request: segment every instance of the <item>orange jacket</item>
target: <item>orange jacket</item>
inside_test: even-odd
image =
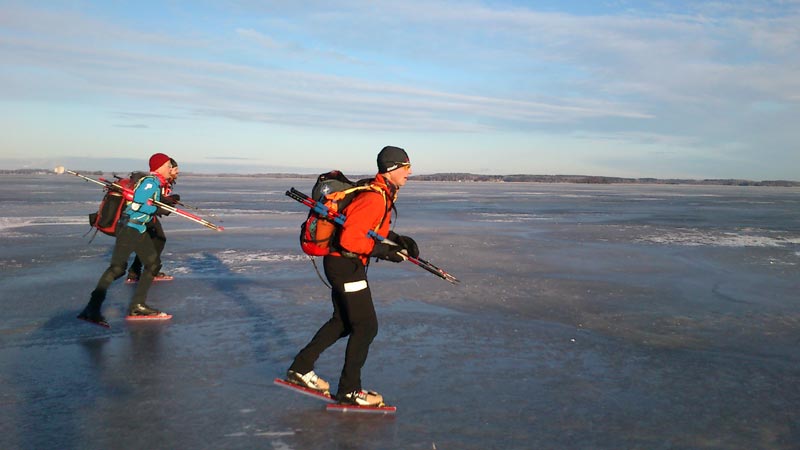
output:
[[[368,237],[368,232],[372,230],[385,237],[389,234],[391,226],[391,210],[397,194],[397,187],[384,178],[381,174],[377,174],[372,184],[381,191],[365,191],[357,195],[343,211],[347,218],[346,219],[339,236],[339,246],[342,250],[358,255],[362,262],[366,265],[376,242],[373,238]],[[341,256],[341,253],[333,252],[333,256]]]

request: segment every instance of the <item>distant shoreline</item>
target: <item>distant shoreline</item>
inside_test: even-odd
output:
[[[742,186],[800,187],[800,181],[782,180],[766,180],[758,181],[742,179],[668,179],[646,178],[633,178],[579,175],[535,175],[523,174],[501,175],[483,175],[467,173],[437,173],[425,175],[414,175],[410,179],[422,181],[467,182],[491,182],[495,183],[508,182],[555,183],[586,184],[644,184]],[[317,178],[318,174],[280,173],[240,174],[227,173],[211,174],[184,172],[182,176],[231,177],[306,178],[311,179]],[[50,175],[54,174],[52,169],[15,169],[11,170],[0,170],[0,175]],[[83,174],[99,176],[107,173],[100,171],[78,171]],[[372,176],[354,174],[348,178],[355,180]]]

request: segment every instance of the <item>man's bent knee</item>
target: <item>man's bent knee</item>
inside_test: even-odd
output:
[[[124,265],[117,265],[113,264],[109,266],[109,273],[114,276],[113,277],[114,280],[121,278],[124,275],[126,271],[126,266]]]

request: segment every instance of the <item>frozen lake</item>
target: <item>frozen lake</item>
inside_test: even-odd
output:
[[[89,244],[87,214],[96,209],[102,190],[70,175],[25,177],[0,175],[0,294],[5,315],[0,325],[0,449],[206,448],[211,449],[491,449],[572,448],[789,449],[800,445],[800,188],[627,185],[505,184],[410,182],[399,195],[397,232],[415,237],[424,257],[462,279],[455,287],[410,264],[373,263],[369,274],[381,328],[363,372],[365,387],[379,391],[399,409],[395,416],[357,415],[325,412],[324,404],[273,385],[271,380],[284,374],[293,357],[331,313],[329,294],[296,241],[306,208],[282,194],[292,185],[310,194],[312,180],[183,177],[176,186],[184,201],[216,215],[227,229],[220,234],[175,216],[163,219],[168,239],[163,266],[176,280],[154,284],[147,302],[174,315],[170,322],[125,324],[124,313],[134,288],[118,280],[111,288],[103,310],[112,327],[109,331],[74,319],[109,261],[113,239],[100,234]],[[322,355],[315,370],[335,386],[343,358],[343,341]]]

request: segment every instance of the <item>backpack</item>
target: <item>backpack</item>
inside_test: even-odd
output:
[[[122,193],[115,190],[107,189],[102,199],[97,212],[89,214],[89,224],[98,231],[110,236],[115,236],[117,224],[124,209],[127,203]],[[121,178],[115,175],[117,179],[116,183],[124,188],[133,188],[137,182],[148,174],[143,172],[132,172],[128,178]]]
[[[333,212],[342,212],[358,193],[369,190],[383,194],[382,190],[370,184],[372,180],[367,179],[354,183],[338,170],[333,170],[319,175],[312,190],[312,198],[316,201],[321,202]],[[336,223],[318,214],[312,208],[307,218],[301,226],[300,241],[303,252],[310,256],[324,256],[335,250],[338,234],[338,228]]]

